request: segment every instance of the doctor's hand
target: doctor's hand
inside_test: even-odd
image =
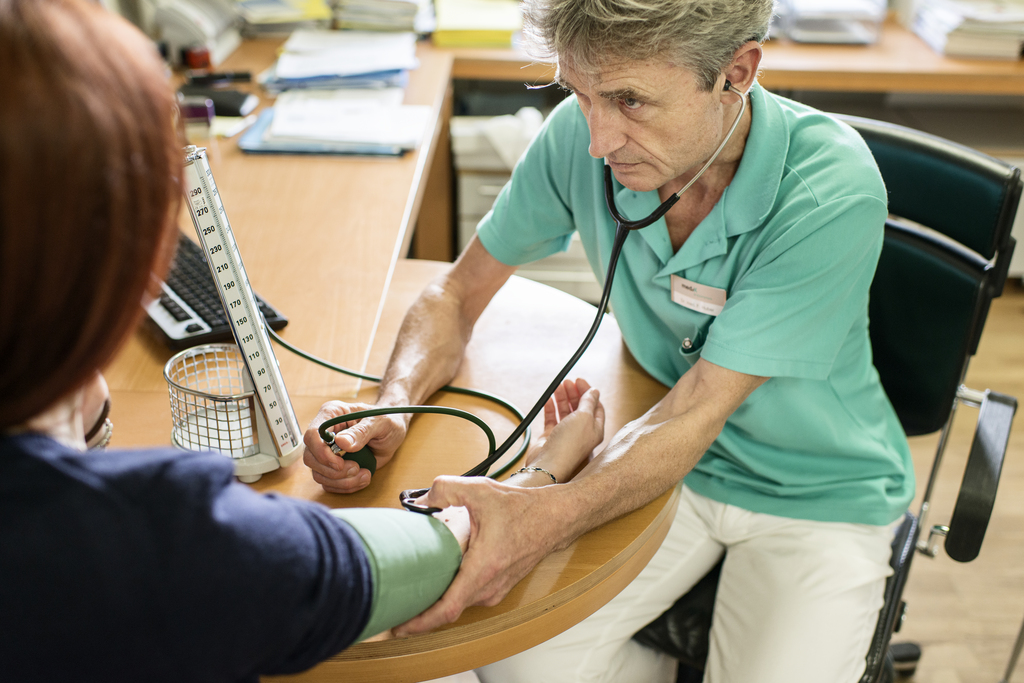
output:
[[[325,491],[335,493],[355,493],[370,484],[371,472],[354,462],[334,453],[322,440],[318,432],[319,425],[328,419],[376,407],[370,404],[329,401],[323,405],[304,434],[304,445],[303,462],[311,469],[313,478]],[[371,417],[356,421],[343,423],[333,428],[336,443],[342,450],[353,453],[368,445],[375,457],[378,470],[388,463],[406,436],[407,426],[403,414]]]
[[[403,636],[426,631],[456,620],[466,607],[475,605],[494,606],[549,553],[566,545],[574,539],[557,507],[572,498],[559,494],[565,487],[551,485],[550,477],[541,472],[526,472],[512,476],[505,484],[482,477],[439,477],[420,503],[449,510],[466,510],[469,521],[469,543],[457,576],[440,600],[423,613],[395,629],[396,635]],[[583,380],[566,380],[545,406],[545,430],[537,446],[528,457],[528,465],[542,467],[562,482],[566,482],[603,439],[604,411],[597,391]]]
[[[401,637],[428,631],[458,619],[466,607],[477,605],[494,606],[551,551],[567,546],[573,539],[559,510],[571,496],[558,495],[566,486],[542,485],[532,488],[517,486],[483,477],[442,476],[435,479],[429,493],[418,500],[420,504],[446,509],[450,506],[461,506],[467,510],[470,523],[469,544],[455,578],[441,598],[424,612],[394,629],[395,636]]]

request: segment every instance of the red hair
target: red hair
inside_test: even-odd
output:
[[[164,275],[175,243],[174,213],[178,207],[183,156],[175,122],[175,100],[162,63],[150,41],[123,19],[83,0],[0,0],[0,337],[0,429],[23,423],[77,388],[110,359],[139,322],[143,294],[153,289],[152,278]]]

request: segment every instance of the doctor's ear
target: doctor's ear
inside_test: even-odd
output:
[[[724,73],[727,83],[743,93],[748,92],[756,79],[762,57],[762,47],[756,40],[749,40],[736,50],[730,63]],[[730,90],[726,84],[725,91]]]

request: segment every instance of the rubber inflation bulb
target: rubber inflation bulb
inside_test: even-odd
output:
[[[341,454],[344,460],[354,461],[362,468],[369,470],[372,476],[375,474],[377,464],[376,459],[369,447],[367,446],[355,452],[345,452]]]

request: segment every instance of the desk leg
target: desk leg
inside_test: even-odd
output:
[[[453,175],[449,126],[453,108],[453,88],[449,85],[445,95],[440,124],[441,130],[428,177],[420,211],[412,241],[412,258],[452,262],[455,256],[455,230],[453,206]]]

